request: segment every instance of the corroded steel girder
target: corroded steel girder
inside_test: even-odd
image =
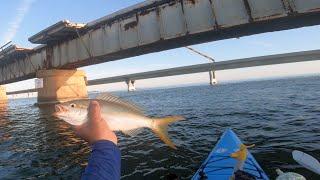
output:
[[[10,83],[35,77],[37,71],[44,69],[73,69],[84,66],[155,52],[206,42],[255,34],[320,24],[320,0],[314,0],[221,0],[149,0],[86,24],[80,24],[63,21],[41,31],[28,39],[33,43],[44,44],[30,50],[23,50],[15,48],[11,51],[0,52],[0,84]]]

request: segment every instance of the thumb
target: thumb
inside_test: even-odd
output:
[[[99,122],[101,119],[101,109],[99,103],[96,101],[91,101],[89,105],[89,114],[88,112],[89,122],[92,123]]]

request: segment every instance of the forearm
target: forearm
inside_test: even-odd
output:
[[[112,179],[110,180],[116,179],[120,179],[121,154],[119,149],[115,144],[110,141],[104,140],[103,140],[95,142],[92,147],[92,151],[89,160],[88,165],[85,170],[84,174],[82,175],[82,179]]]

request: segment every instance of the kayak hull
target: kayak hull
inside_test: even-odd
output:
[[[238,161],[230,157],[230,154],[235,152],[239,150],[239,148],[242,143],[235,133],[231,129],[227,129],[224,133],[220,138],[220,139],[214,148],[195,174],[192,179],[195,180],[204,179],[229,180],[233,174],[234,168]],[[248,152],[247,160],[245,162],[243,171],[244,171],[252,175],[257,179],[268,180],[268,177],[254,158],[250,152]]]

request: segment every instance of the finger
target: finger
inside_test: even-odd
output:
[[[101,109],[99,103],[96,101],[91,101],[89,107],[89,121],[92,122],[99,122],[101,119]]]
[[[101,117],[102,122],[100,123],[103,123],[103,127],[104,126],[108,129],[106,130],[110,130],[109,124],[102,118]]]

